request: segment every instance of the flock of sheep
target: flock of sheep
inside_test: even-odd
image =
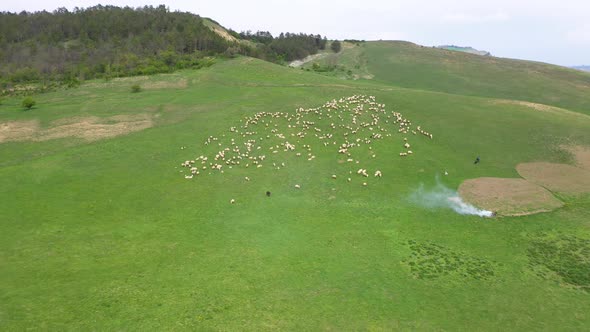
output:
[[[411,134],[415,136],[419,133],[431,140],[434,136],[418,126],[413,131],[411,122],[400,113],[395,111],[387,112],[384,104],[377,103],[374,96],[355,95],[348,97],[330,101],[320,107],[307,109],[299,108],[292,112],[259,112],[243,119],[240,126],[232,126],[222,137],[209,136],[205,142],[207,148],[215,147],[215,153],[209,156],[201,155],[193,159],[182,162],[181,166],[189,170],[184,177],[190,180],[205,173],[211,174],[215,172],[223,173],[237,167],[254,169],[265,167],[277,170],[288,166],[285,161],[279,161],[279,157],[287,153],[312,163],[317,156],[311,143],[319,143],[319,150],[324,149],[333,150],[336,155],[341,155],[351,165],[361,164],[361,158],[355,156],[355,152],[367,146],[370,157],[377,158],[372,146],[373,142],[386,139],[396,133],[402,135],[399,156],[406,157],[414,155],[407,137]],[[356,175],[363,177],[369,177],[368,169],[358,168]],[[380,179],[384,174],[379,170],[374,170],[373,176]],[[352,168],[346,182],[352,182]],[[301,189],[301,184],[294,184],[295,189]],[[332,174],[332,179],[337,180],[336,174]],[[244,181],[250,181],[250,177],[245,177]],[[362,182],[362,186],[367,186],[367,182]],[[235,198],[229,201],[235,204]]]

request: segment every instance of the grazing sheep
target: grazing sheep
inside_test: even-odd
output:
[[[338,177],[335,175],[330,176],[333,178],[331,179],[335,179]]]
[[[212,145],[217,142],[220,147],[219,152],[211,156],[211,164],[203,154],[197,158],[183,162],[181,166],[190,169],[189,175],[198,175],[201,169],[208,169],[222,173],[226,170],[233,171],[232,166],[261,167],[265,156],[250,155],[255,151],[267,150],[270,157],[282,151],[286,152],[293,151],[298,158],[305,157],[309,162],[321,157],[312,154],[312,145],[322,143],[326,146],[334,145],[334,152],[345,155],[345,161],[360,164],[360,159],[356,157],[353,151],[367,145],[369,153],[368,158],[376,158],[376,151],[371,146],[373,140],[392,138],[396,128],[401,135],[405,149],[400,152],[400,157],[413,155],[407,136],[418,133],[432,139],[432,135],[420,126],[415,126],[399,112],[385,110],[385,105],[377,103],[374,96],[354,95],[330,101],[317,108],[296,108],[294,114],[283,112],[260,112],[244,117],[239,125],[228,128],[227,135],[223,134],[219,137],[209,136],[204,145]],[[278,121],[284,121],[285,128],[290,128],[294,132],[282,133]],[[310,117],[317,119],[329,118],[326,124],[316,124]],[[274,160],[273,168],[279,169],[287,164]],[[304,144],[301,140],[310,137],[315,140],[314,144]],[[283,140],[278,144],[267,144],[277,138]],[[391,123],[391,127],[381,126],[382,122]],[[368,178],[367,170],[358,174]],[[292,137],[292,143],[285,140],[286,136]],[[381,177],[381,173],[375,172],[375,177]],[[193,167],[196,161],[200,167]],[[345,130],[339,134],[336,130]],[[244,181],[250,181],[246,176]],[[239,161],[244,160],[244,165]],[[187,149],[183,145],[181,149]],[[237,139],[241,136],[243,140]],[[346,179],[351,182],[351,178]]]
[[[301,188],[299,184],[296,184],[295,187],[296,189],[300,189]]]
[[[234,204],[235,203],[235,199],[231,199],[230,202],[230,204]]]

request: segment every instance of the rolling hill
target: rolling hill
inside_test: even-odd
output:
[[[338,65],[341,58],[343,67],[350,70],[354,73],[361,72],[357,77],[372,78],[377,81],[403,87],[464,95],[521,100],[560,107],[590,115],[590,75],[576,70],[537,62],[490,57],[484,57],[470,54],[420,46],[409,42],[393,41],[363,42],[355,47],[344,48],[341,55],[324,57],[320,62],[327,65]]]
[[[587,330],[590,325],[590,195],[582,185],[585,178],[546,172],[541,186],[535,183],[539,162],[574,168],[579,175],[589,173],[590,137],[590,75],[550,65],[425,48],[406,42],[368,42],[344,45],[341,54],[327,53],[316,61],[351,68],[337,72],[357,80],[343,79],[246,57],[216,58],[211,66],[156,75],[89,80],[78,87],[34,95],[36,106],[25,112],[17,95],[3,98],[0,109],[0,330],[484,330]],[[485,218],[456,209],[457,191],[466,180],[481,179],[518,179],[552,197],[554,206],[534,215],[516,201],[507,202],[522,213]],[[514,194],[510,188],[494,187],[492,194],[503,197]]]

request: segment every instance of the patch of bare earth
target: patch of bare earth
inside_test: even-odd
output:
[[[116,78],[109,82],[99,82],[85,83],[85,88],[107,87],[111,87],[120,83],[134,83],[139,84],[141,88],[147,90],[170,89],[183,89],[188,87],[188,80],[177,76],[175,77],[171,75],[161,75],[158,77],[165,78],[161,80],[153,80],[146,76],[139,76]],[[75,94],[81,94],[85,95],[90,93],[82,90]]]
[[[524,215],[550,211],[563,206],[563,202],[554,197],[549,191],[542,187],[528,181],[521,179],[484,177],[464,181],[460,186],[458,191],[463,200],[483,209],[495,212],[499,215],[510,216]]]
[[[574,155],[576,161],[576,165],[587,170],[590,170],[590,147],[580,146],[565,146],[567,147],[562,147]]]
[[[119,115],[106,118],[90,117],[77,117],[58,120],[53,122],[49,128],[40,129],[38,121],[21,121],[9,122],[0,124],[0,143],[10,141],[43,141],[61,138],[74,137],[92,141],[123,135],[133,132],[143,130],[153,126],[153,116],[146,114],[139,114],[135,115]]]
[[[305,64],[311,61],[314,61],[326,56],[328,54],[326,53],[318,53],[316,54],[310,55],[304,58],[305,59],[296,60],[292,61],[289,65],[291,67],[296,67],[294,68],[300,67]]]
[[[149,76],[143,75],[145,76],[136,76],[124,77],[114,78],[113,81],[118,82],[137,82],[149,80]]]
[[[571,194],[590,193],[590,171],[588,170],[565,164],[561,164],[544,162],[534,162],[532,163],[522,163],[516,166],[516,170],[521,176],[527,180],[542,186],[552,191]]]
[[[35,120],[28,121],[15,121],[0,123],[0,143],[11,141],[20,141],[29,140],[39,129],[39,122]]]
[[[157,81],[145,83],[142,86],[143,88],[148,90],[165,89],[183,89],[188,87],[188,83],[187,79],[179,79],[175,81]]]

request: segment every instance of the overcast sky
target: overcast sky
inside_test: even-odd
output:
[[[296,1],[272,0],[237,1],[219,0],[200,1],[190,0],[160,1],[146,0],[107,1],[93,0],[38,0],[16,1],[1,0],[0,10],[12,12],[46,10],[51,11],[59,7],[88,7],[96,4],[126,6],[158,5],[164,3],[172,10],[187,11],[214,19],[224,26],[238,31],[249,30],[260,30],[269,31],[275,35],[281,32],[301,32],[325,35],[330,39],[405,40],[428,46],[447,44],[466,46],[488,51],[496,56],[543,61],[566,66],[590,64],[590,0],[490,0],[486,1],[474,0],[303,0]]]

